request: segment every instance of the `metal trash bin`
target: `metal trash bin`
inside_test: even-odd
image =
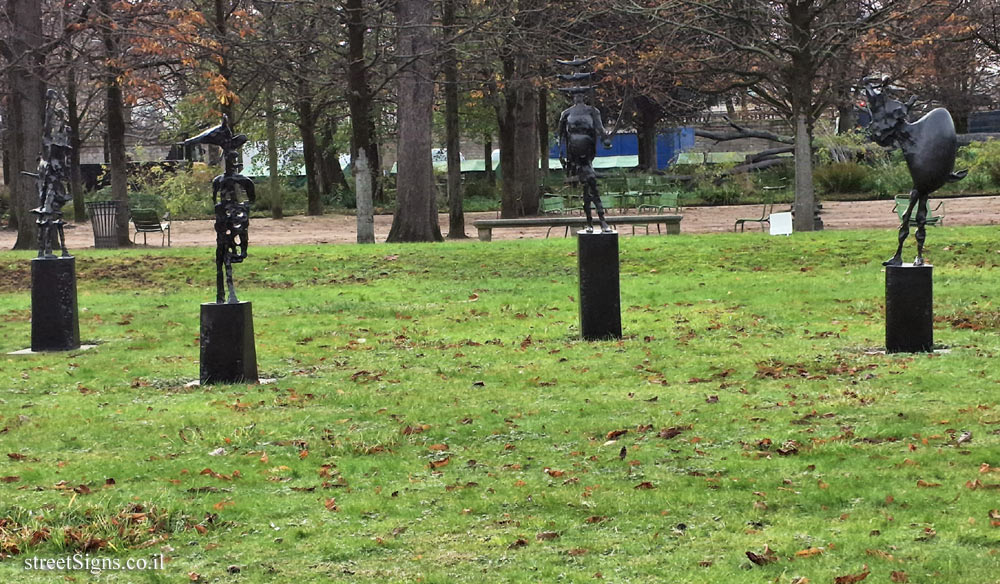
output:
[[[119,201],[99,201],[86,203],[86,207],[92,223],[95,241],[95,248],[102,249],[118,249],[117,216],[119,205]]]

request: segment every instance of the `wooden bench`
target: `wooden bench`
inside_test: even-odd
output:
[[[548,216],[505,219],[482,219],[474,221],[474,225],[478,230],[479,241],[492,241],[492,230],[497,228],[562,227],[570,228],[574,227],[585,228],[587,223],[585,217],[577,216]],[[665,226],[665,234],[680,234],[681,215],[634,215],[630,216],[620,215],[611,216],[606,214],[606,220],[611,226],[626,225],[644,225],[655,224]],[[594,229],[600,229],[599,225]],[[595,215],[595,225],[597,224]]]
[[[137,235],[141,232],[144,236],[144,245],[148,244],[146,238],[148,233],[161,233],[161,247],[165,236],[167,246],[170,246],[170,217],[168,212],[161,218],[155,209],[145,209],[137,208],[130,210],[131,219],[133,223],[135,232],[133,236],[133,242],[137,242]]]

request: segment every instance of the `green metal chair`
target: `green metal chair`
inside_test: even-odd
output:
[[[934,225],[939,226],[943,225],[944,217],[944,202],[942,199],[935,207],[931,208],[928,201],[928,214],[926,218],[925,224],[929,226]],[[898,219],[902,224],[904,214],[911,198],[907,195],[898,195],[894,197],[894,206],[893,211],[897,213]],[[910,219],[910,227],[917,226],[916,215],[916,209],[915,207]]]

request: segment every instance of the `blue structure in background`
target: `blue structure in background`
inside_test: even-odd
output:
[[[969,115],[967,132],[971,133],[995,133],[1000,132],[1000,111],[988,111],[984,112],[974,112]]]
[[[656,143],[657,155],[657,169],[663,169],[667,167],[672,158],[681,152],[694,146],[695,142],[694,129],[690,127],[678,127],[668,131],[658,134]],[[612,136],[612,145],[610,149],[605,149],[602,145],[598,146],[597,157],[616,156],[638,156],[638,141],[636,133],[620,133]],[[550,147],[549,158],[559,159],[559,146],[557,142]]]

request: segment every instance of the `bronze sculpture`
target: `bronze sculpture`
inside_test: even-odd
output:
[[[53,253],[53,239],[60,246],[62,257],[71,257],[65,243],[63,213],[62,208],[71,198],[65,187],[68,155],[72,149],[69,142],[69,131],[65,122],[63,110],[58,107],[58,93],[50,88],[46,94],[46,101],[42,142],[42,153],[38,164],[37,173],[23,173],[36,178],[39,206],[30,211],[37,216],[39,252],[37,257],[56,257]]]
[[[882,263],[886,266],[899,266],[903,264],[901,257],[902,247],[908,235],[911,215],[915,207],[917,228],[915,235],[917,243],[917,256],[913,263],[914,267],[925,265],[923,251],[926,234],[925,226],[928,209],[928,196],[946,183],[960,180],[966,176],[967,171],[954,172],[954,165],[957,149],[957,136],[950,112],[943,108],[934,109],[912,124],[907,121],[907,116],[915,100],[914,96],[904,103],[886,96],[886,87],[876,88],[870,82],[866,82],[863,92],[872,119],[868,129],[869,136],[878,144],[887,147],[896,146],[901,147],[913,182],[909,203],[905,211],[899,228],[898,247],[893,257]]]
[[[250,203],[255,200],[254,182],[238,172],[242,170],[238,150],[248,139],[244,134],[234,134],[227,115],[223,115],[221,124],[185,141],[184,145],[211,144],[219,146],[223,149],[224,173],[213,178],[213,202],[215,206],[215,229],[217,237],[216,261],[217,271],[217,303],[238,303],[232,276],[232,264],[242,262],[247,256]],[[241,189],[245,192],[247,200],[241,202],[237,193]],[[224,300],[226,284],[229,291],[228,300]],[[225,286],[223,280],[223,268],[225,273]]]
[[[573,86],[559,90],[573,97],[573,105],[562,112],[558,126],[558,134],[560,142],[560,160],[567,178],[574,177],[583,187],[583,205],[587,221],[587,232],[593,232],[592,205],[596,208],[603,233],[613,231],[605,220],[603,207],[597,187],[597,176],[592,164],[596,156],[597,140],[601,139],[605,148],[611,148],[610,134],[605,132],[600,113],[597,108],[586,103],[585,96],[594,88],[591,86]],[[579,72],[558,76],[568,81],[578,81],[589,80],[593,76],[593,72]],[[569,61],[556,61],[560,64],[577,67],[588,64],[594,57]]]

